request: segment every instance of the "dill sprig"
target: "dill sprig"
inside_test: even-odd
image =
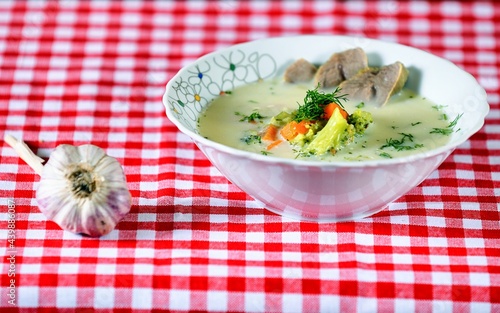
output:
[[[235,112],[235,115],[240,116],[241,116],[240,122],[246,121],[252,123],[256,122],[257,120],[261,120],[265,118],[265,116],[262,116],[259,112],[255,111],[249,115],[245,115],[239,112]]]
[[[395,139],[391,138],[387,139],[385,144],[380,147],[380,149],[388,148],[391,147],[393,148],[397,151],[412,150],[423,147],[423,144],[408,144],[408,142],[413,142],[414,136],[411,134],[404,133],[400,133],[398,134],[402,135],[401,139]]]
[[[454,120],[449,123],[447,127],[443,128],[434,128],[429,132],[432,134],[440,134],[448,136],[453,133],[455,127],[459,119],[462,117],[463,113],[459,115],[454,119]]]
[[[344,108],[341,102],[343,101],[347,101],[346,94],[339,95],[341,89],[337,87],[332,93],[326,93],[318,91],[319,85],[313,90],[307,90],[306,95],[304,99],[304,104],[299,106],[294,119],[298,122],[304,120],[308,120],[312,121],[320,119],[324,112],[324,107],[330,103],[335,103]]]

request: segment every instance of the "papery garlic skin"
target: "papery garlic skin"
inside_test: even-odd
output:
[[[131,196],[126,182],[126,178],[120,163],[114,158],[107,155],[104,150],[94,145],[87,144],[77,147],[63,144],[58,146],[51,154],[49,160],[44,166],[36,196],[39,207],[44,215],[55,222],[62,228],[75,233],[79,233],[94,237],[105,235],[114,229],[117,223],[130,211],[131,203]]]

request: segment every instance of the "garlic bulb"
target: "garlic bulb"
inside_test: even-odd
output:
[[[36,194],[38,205],[44,215],[55,222],[62,228],[75,233],[85,234],[89,236],[100,236],[108,233],[115,228],[116,224],[129,212],[131,205],[131,196],[126,182],[126,178],[120,163],[114,158],[109,156],[99,147],[88,144],[76,147],[71,145],[64,144],[58,146],[51,154],[46,164],[42,169],[40,182]]]

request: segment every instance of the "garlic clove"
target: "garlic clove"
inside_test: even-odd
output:
[[[107,156],[103,149],[94,145],[89,144],[85,144],[77,147],[72,146],[74,147],[72,148],[76,148],[77,152],[73,151],[73,153],[72,154],[81,160],[86,160],[86,161],[89,165],[93,167],[100,163],[104,157],[105,158]],[[109,159],[114,160],[114,159],[110,157]]]
[[[102,179],[111,182],[122,182],[125,178],[123,171],[121,171],[121,165],[112,158],[103,158],[99,163],[95,165],[95,170],[100,173]],[[121,175],[117,174],[120,172],[123,174]]]
[[[82,160],[81,154],[77,153],[78,148],[74,146],[67,144],[62,144],[58,146],[54,150],[49,157],[52,163],[56,162],[58,163],[53,165],[58,169],[64,170],[68,164],[77,163]],[[56,166],[61,165],[63,166]]]

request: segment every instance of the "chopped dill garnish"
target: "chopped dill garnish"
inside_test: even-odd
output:
[[[383,149],[391,147],[395,149],[397,151],[412,150],[423,147],[423,144],[408,144],[408,141],[413,142],[414,137],[412,134],[400,133],[398,134],[402,135],[401,139],[395,139],[391,138],[387,139],[385,144],[380,147],[380,149]]]
[[[232,93],[232,91],[230,90],[226,90],[228,91],[224,91],[224,95],[225,94],[231,95]]]
[[[244,142],[248,145],[253,144],[257,144],[261,143],[261,138],[259,135],[251,134],[249,135],[247,135],[241,138],[240,140]]]
[[[378,155],[385,158],[392,158],[392,157],[389,153],[385,152],[383,152]]]
[[[433,105],[432,108],[438,111],[446,107],[445,105]]]
[[[324,107],[332,102],[337,104],[342,108],[344,108],[341,101],[347,101],[346,94],[340,95],[340,88],[337,87],[332,93],[325,93],[318,91],[319,85],[313,90],[307,90],[303,105],[300,104],[294,119],[298,122],[305,120],[319,120],[324,113]]]
[[[292,149],[292,150],[295,154],[295,159],[304,158],[306,158],[314,156],[315,155],[311,152],[301,151],[296,149]]]
[[[432,134],[440,134],[448,136],[454,132],[454,128],[456,125],[459,119],[462,117],[463,113],[459,115],[454,119],[454,120],[449,123],[447,127],[443,128],[434,128],[429,132]],[[459,130],[458,128],[457,132]]]
[[[423,123],[419,121],[420,122],[411,123],[411,126],[415,126]]]
[[[360,103],[356,105],[357,106],[355,107],[360,109],[364,107],[365,105],[365,103],[364,102],[360,102]]]
[[[271,154],[273,154],[269,152],[264,150],[262,150],[260,151],[262,155],[266,155],[266,156]]]
[[[257,120],[261,120],[265,118],[265,116],[262,116],[259,112],[255,111],[249,115],[245,115],[239,112],[235,112],[235,115],[240,116],[241,116],[240,122],[246,121],[249,122],[257,122]]]

